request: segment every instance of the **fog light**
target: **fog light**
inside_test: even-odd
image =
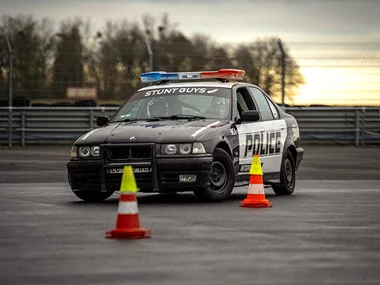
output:
[[[196,182],[196,175],[179,175],[179,182],[190,183]]]

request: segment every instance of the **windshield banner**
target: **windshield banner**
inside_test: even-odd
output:
[[[151,96],[160,95],[173,94],[171,95],[178,94],[212,94],[218,91],[218,88],[214,88],[196,87],[189,87],[185,88],[163,88],[152,90],[146,91],[144,96],[146,97]]]

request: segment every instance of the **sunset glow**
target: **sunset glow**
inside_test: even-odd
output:
[[[380,72],[375,70],[344,68],[301,67],[300,70],[304,76],[306,83],[300,89],[299,95],[295,99],[294,103],[297,105],[309,105],[313,104],[322,105],[359,106],[380,106],[380,79],[379,81]]]

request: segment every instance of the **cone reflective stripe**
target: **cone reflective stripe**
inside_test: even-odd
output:
[[[136,195],[132,194],[121,194],[119,202],[118,211],[118,218],[116,224],[116,228],[139,228],[140,226],[138,212],[138,208],[136,199]]]
[[[255,154],[251,165],[250,172],[250,179],[249,183],[247,196],[244,200],[240,202],[240,207],[249,207],[253,208],[260,207],[271,207],[272,203],[268,201],[265,197],[265,193],[264,188],[262,174],[263,176],[259,154]]]
[[[121,194],[119,202],[118,213],[121,214],[137,214],[138,212],[138,208],[137,204],[136,195]]]
[[[138,190],[135,180],[132,168],[131,166],[124,166],[123,174],[120,189],[120,197],[118,207],[118,212],[116,224],[116,228],[110,231],[106,232],[106,237],[109,238],[132,239],[143,238],[150,238],[150,230],[140,228],[140,224],[136,194]]]

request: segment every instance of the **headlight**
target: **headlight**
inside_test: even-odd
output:
[[[191,145],[192,144],[181,144],[180,147],[180,153],[183,154],[190,154],[192,150]]]
[[[90,147],[79,147],[79,156],[82,157],[89,157],[91,153],[90,151]]]
[[[100,147],[98,146],[73,146],[71,152],[71,157],[74,158],[79,157],[84,158],[95,157],[99,157],[100,155]]]
[[[161,147],[161,154],[172,155],[188,155],[193,153],[194,154],[202,154],[206,153],[205,149],[202,143],[197,142],[193,144],[192,143],[178,144],[163,144]]]
[[[177,149],[176,145],[172,144],[168,144],[170,145],[166,145],[165,148],[165,153],[169,155],[176,154],[177,150]]]
[[[77,147],[76,146],[72,146],[71,151],[71,158],[76,158],[77,156]]]
[[[193,148],[192,152],[195,154],[201,154],[206,153],[205,149],[202,143],[198,142],[196,142],[193,144]]]
[[[100,154],[100,150],[99,146],[95,146],[91,148],[91,155],[95,157],[98,157]]]

